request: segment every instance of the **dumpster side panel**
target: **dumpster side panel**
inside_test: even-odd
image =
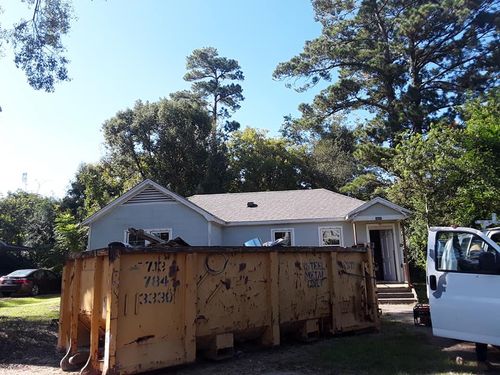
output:
[[[58,347],[67,349],[67,354],[61,363],[61,368],[69,369],[69,357],[90,345],[91,355],[85,369],[104,373],[133,374],[195,361],[196,349],[209,350],[232,347],[233,340],[260,339],[263,345],[280,345],[280,335],[296,332],[305,338],[330,329],[334,333],[378,327],[377,304],[371,252],[316,248],[268,249],[249,250],[238,248],[185,248],[177,250],[141,249],[137,251],[118,249],[86,254],[67,263],[65,270]]]
[[[267,300],[269,253],[265,252],[253,252],[243,253],[199,253],[197,263],[198,267],[197,286],[197,336],[205,336],[233,332],[238,332],[242,334],[256,328],[262,328],[270,324],[267,308]]]
[[[185,336],[185,323],[184,314],[185,294],[186,254],[180,253],[165,253],[155,254],[122,254],[120,265],[120,284],[118,302],[118,318],[116,344],[116,366],[123,374],[151,370],[187,362],[184,342]]]
[[[80,277],[80,313],[86,316],[90,316],[92,309],[92,293],[94,285],[94,276],[96,260],[96,257],[81,259],[82,267]]]
[[[71,309],[71,276],[75,261],[73,260],[67,260],[63,269],[61,288],[60,311],[57,348],[60,351],[66,351],[69,345],[70,333]]]
[[[317,319],[330,316],[330,295],[327,270],[329,258],[329,253],[325,252],[297,252],[289,253],[281,252],[279,255],[279,300],[280,322],[287,323],[312,319]]]
[[[367,253],[345,252],[337,252],[337,272],[338,276],[337,281],[339,285],[337,285],[338,294],[334,303],[337,304],[337,322],[339,323],[338,330],[343,332],[366,328],[366,327],[376,325],[370,310],[375,302],[369,292],[370,287],[369,283],[374,283],[373,276],[367,273]]]

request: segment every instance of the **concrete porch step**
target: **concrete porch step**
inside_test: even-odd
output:
[[[377,292],[379,304],[414,304],[418,302],[417,296],[415,290],[411,288],[408,284],[404,283],[377,283]]]
[[[414,298],[414,296],[411,290],[404,292],[396,292],[392,293],[380,292],[377,293],[379,299],[388,298]]]
[[[377,286],[377,293],[381,294],[382,293],[391,293],[389,294],[396,293],[394,294],[401,293],[412,293],[412,289],[409,287],[394,288],[392,289],[378,288]]]
[[[417,299],[412,297],[413,298],[379,298],[378,301],[379,304],[408,304],[415,305],[413,304],[417,303]]]

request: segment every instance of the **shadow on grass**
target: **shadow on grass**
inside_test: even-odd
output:
[[[57,341],[57,324],[46,320],[32,320],[4,317],[0,317],[0,364],[19,364],[42,365],[57,367],[59,355],[55,356],[55,349]]]
[[[432,342],[430,337],[424,333],[416,331],[407,325],[400,323],[383,321],[381,333],[365,335],[343,337],[332,340],[330,345],[320,353],[320,361],[327,367],[331,369],[332,373],[347,374],[426,374],[447,373],[454,371],[461,373],[475,373],[478,369],[471,364],[457,365],[447,354],[442,352],[441,348]]]
[[[57,341],[57,325],[54,321],[58,316],[59,299],[57,295],[46,295],[37,297],[15,298],[1,298],[0,303],[0,365],[11,364],[38,365],[58,367],[59,355],[55,355],[55,349]]]

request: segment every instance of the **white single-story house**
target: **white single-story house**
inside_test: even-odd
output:
[[[400,222],[409,216],[410,211],[379,197],[366,202],[324,189],[297,190],[195,195],[186,199],[150,180],[145,180],[85,220],[82,224],[89,227],[88,250],[103,248],[112,242],[122,242],[132,245],[144,245],[145,241],[134,237],[128,233],[128,228],[142,229],[167,240],[180,237],[192,246],[241,246],[250,239],[258,238],[263,242],[275,240],[286,236],[293,246],[341,246],[348,247],[360,244],[373,243],[375,260],[377,264],[377,280],[392,282],[408,282],[405,270]]]

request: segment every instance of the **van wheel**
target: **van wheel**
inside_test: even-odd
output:
[[[476,343],[475,346],[476,355],[477,361],[484,362],[487,360],[487,356],[488,346],[487,344],[480,343]]]
[[[39,289],[38,285],[34,284],[32,287],[31,292],[31,296],[37,296],[39,293]]]

